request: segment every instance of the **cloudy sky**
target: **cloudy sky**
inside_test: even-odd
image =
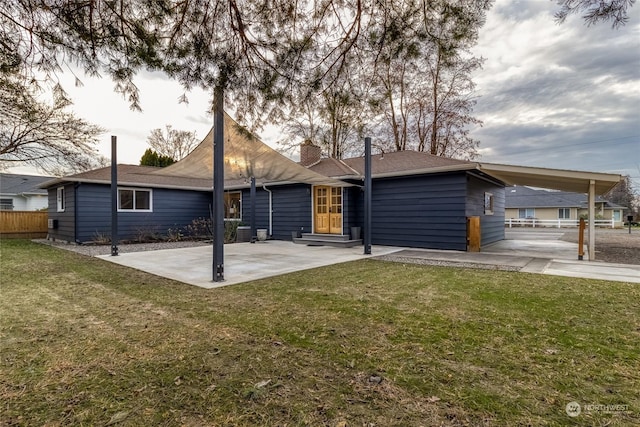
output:
[[[636,188],[640,189],[640,4],[632,8],[630,21],[623,29],[613,30],[607,23],[589,27],[576,15],[560,26],[553,21],[555,2],[548,0],[497,0],[480,33],[480,41],[474,53],[485,58],[484,69],[475,76],[479,99],[474,113],[484,122],[484,127],[473,130],[473,136],[481,141],[481,161],[628,174],[634,178]],[[166,80],[162,75],[146,73],[139,75],[136,81],[141,90],[143,113],[129,111],[127,102],[113,92],[113,85],[109,79],[92,79],[80,76],[85,86],[75,88],[72,73],[61,75],[61,82],[74,101],[74,111],[80,116],[105,128],[100,148],[101,153],[110,157],[110,135],[117,135],[119,143],[118,162],[136,164],[147,147],[146,138],[151,130],[170,124],[176,129],[195,131],[198,137],[206,136],[213,120],[207,113],[210,94],[197,90],[188,94],[189,104],[178,104],[178,98],[184,93],[179,85]],[[274,129],[266,129],[262,136],[265,142],[274,144],[278,136]]]
[[[640,6],[634,6],[629,24],[615,31],[607,23],[587,27],[579,16],[574,16],[561,25],[555,24],[553,18],[555,3],[545,0],[503,1],[499,0],[489,13],[475,53],[487,59],[482,70],[475,77],[479,97],[475,113],[485,123],[481,129],[474,130],[473,136],[481,141],[482,160],[490,162],[619,173],[632,176],[640,190]]]

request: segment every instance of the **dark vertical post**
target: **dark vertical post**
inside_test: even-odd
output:
[[[256,230],[256,182],[255,177],[251,177],[250,200],[250,205],[251,213],[250,218],[251,234],[251,238],[255,237],[257,233]]]
[[[118,226],[117,203],[118,195],[117,186],[118,188],[117,179],[117,136],[111,136],[111,256],[118,256]]]
[[[365,188],[364,201],[364,254],[371,254],[372,224],[371,200],[372,198],[372,185],[371,154],[371,138],[367,137],[365,140],[365,180],[364,184]]]
[[[584,240],[585,220],[582,218],[580,218],[579,222],[579,226],[578,247],[578,260],[583,260],[584,252]]]
[[[224,171],[224,89],[216,87],[214,91],[214,138],[213,143],[214,147],[213,152],[213,217],[212,221],[213,229],[213,282],[224,281]]]

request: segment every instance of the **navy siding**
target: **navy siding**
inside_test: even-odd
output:
[[[256,188],[256,229],[269,229],[269,221],[268,212],[269,208],[268,199],[268,192],[260,188]],[[251,206],[250,189],[242,189],[241,204],[242,214],[241,223],[248,226],[251,226]]]
[[[311,186],[307,184],[296,184],[283,186],[273,187],[273,238],[283,240],[291,240],[291,233],[294,231],[301,231],[307,233],[312,232],[312,203]]]
[[[152,192],[153,212],[118,212],[118,236],[120,240],[132,240],[142,234],[151,234],[166,235],[168,229],[183,228],[188,225],[195,219],[201,217],[208,218],[212,197],[210,192],[187,191],[155,188]],[[79,200],[76,237],[79,242],[88,242],[95,239],[97,233],[110,237],[111,211],[111,200],[110,187],[106,185],[88,184],[81,184],[78,188],[78,196]]]
[[[272,238],[280,240],[291,240],[291,235],[293,231],[311,232],[311,211],[311,186],[306,184],[294,184],[289,185],[266,187],[272,192]],[[257,228],[269,229],[269,193],[261,188],[256,188],[256,224]],[[243,189],[242,194],[242,222],[250,226],[251,205],[249,189]]]
[[[48,229],[49,238],[57,240],[72,242],[76,242],[75,231],[75,216],[76,198],[73,184],[64,185],[65,193],[65,212],[57,212],[57,189],[60,186],[48,189],[48,219],[58,220],[58,229]]]
[[[354,187],[347,187],[343,189],[343,218],[344,234],[350,234],[350,227],[356,226],[361,227],[363,226],[363,212],[360,210],[363,206],[363,194],[362,187],[358,186]]]
[[[481,238],[481,247],[497,241],[504,240],[505,236],[505,229],[504,225],[505,215],[505,194],[504,185],[497,184],[477,177],[469,173],[467,188],[467,216],[480,216]],[[485,192],[492,193],[494,198],[493,214],[486,215],[484,209],[485,197]]]
[[[457,173],[376,179],[372,181],[372,243],[379,245],[401,246],[423,248],[459,250],[466,250],[466,217],[465,213],[466,189],[466,173]]]

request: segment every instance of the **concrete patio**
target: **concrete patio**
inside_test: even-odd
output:
[[[265,242],[228,244],[224,246],[225,272],[225,282],[212,282],[212,246],[207,246],[120,254],[116,258],[106,254],[98,257],[112,262],[208,289],[240,283],[293,272],[370,257],[373,255],[364,255],[362,246],[350,248],[337,248],[325,246],[304,246],[285,241],[271,240]],[[400,250],[403,248],[375,246],[371,251],[376,255],[386,255]]]
[[[208,289],[224,286],[360,259],[394,254],[398,256],[444,262],[452,265],[469,263],[491,266],[508,266],[522,272],[640,283],[640,265],[616,264],[598,262],[578,261],[576,244],[559,240],[562,233],[546,232],[537,233],[507,234],[507,239],[488,246],[480,253],[434,250],[413,249],[397,247],[372,246],[372,255],[364,255],[362,246],[347,248],[337,248],[325,246],[306,246],[296,245],[291,242],[274,240],[254,243],[238,243],[225,245],[225,282],[212,282],[212,247],[208,246],[127,253],[114,257],[104,255],[98,256],[105,260]]]

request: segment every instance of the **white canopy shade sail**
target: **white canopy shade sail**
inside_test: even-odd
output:
[[[254,177],[259,184],[278,184],[302,183],[340,187],[352,186],[352,184],[325,176],[310,170],[302,166],[281,154],[262,142],[254,135],[234,121],[229,115],[225,113],[224,138],[225,188],[238,188],[247,186],[250,178]],[[213,127],[203,140],[191,153],[181,160],[154,173],[160,175],[207,179],[213,177]]]

